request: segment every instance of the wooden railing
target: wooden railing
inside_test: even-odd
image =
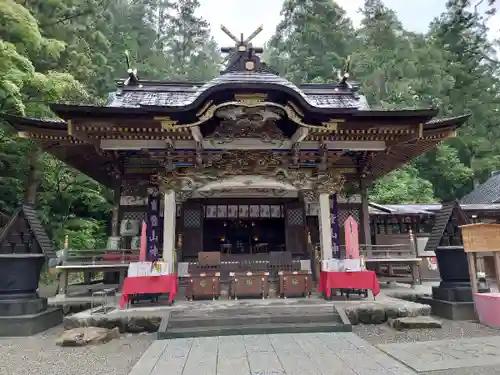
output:
[[[407,259],[416,258],[417,254],[415,248],[409,244],[402,244],[380,245],[372,245],[360,244],[360,252],[367,260],[372,259]]]
[[[74,264],[90,265],[95,264],[120,263],[128,263],[132,261],[137,261],[139,257],[139,250],[135,249],[123,249],[115,250],[107,249],[101,250],[68,250],[67,258],[63,261],[63,265]]]
[[[411,259],[417,257],[416,250],[414,247],[409,244],[376,245],[359,244],[360,255],[361,255],[366,259]],[[317,249],[318,256],[320,256],[321,252],[320,244],[315,244],[314,248]],[[340,246],[343,253],[345,253],[346,246]]]

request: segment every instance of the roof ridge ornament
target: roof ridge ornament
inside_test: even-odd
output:
[[[347,81],[350,76],[350,69],[351,61],[351,57],[350,55],[346,57],[345,63],[343,68],[343,72],[341,75],[339,71],[339,84],[345,86],[350,86]]]
[[[137,71],[138,72],[136,68],[134,69],[131,68],[129,51],[125,50],[124,54],[126,59],[128,78],[123,82],[124,86],[135,86],[141,87],[143,86],[139,84],[139,79],[137,75]]]
[[[249,37],[245,38],[242,32],[240,35],[240,40],[223,25],[221,25],[221,30],[235,42],[235,47],[225,47],[221,48],[221,52],[230,54],[227,58],[228,62],[226,69],[222,73],[241,71],[244,72],[252,72],[259,71],[262,66],[259,56],[257,54],[263,53],[263,48],[259,47],[253,47],[251,42],[263,29],[263,25],[259,26]]]

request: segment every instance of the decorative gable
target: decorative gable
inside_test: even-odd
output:
[[[51,241],[48,236],[41,223],[34,207],[30,205],[22,205],[12,216],[6,225],[2,229],[0,233],[0,253],[8,253],[33,254],[42,253],[49,257],[55,257],[55,251]]]

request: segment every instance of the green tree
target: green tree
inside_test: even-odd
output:
[[[350,19],[346,16],[346,12],[333,1],[329,0],[310,1],[306,0],[285,0],[281,13],[282,20],[278,25],[273,36],[268,44],[265,58],[270,65],[296,83],[317,82],[330,82],[338,80],[339,69],[343,68],[346,57],[352,52],[355,44],[354,30]]]
[[[500,105],[498,92],[499,78],[499,63],[494,59],[495,52],[487,36],[486,19],[491,12],[484,16],[479,13],[474,2],[467,0],[449,0],[447,4],[447,10],[432,24],[429,39],[436,47],[443,50],[447,63],[442,66],[443,73],[451,77],[453,84],[440,94],[449,99],[447,105],[443,109],[443,113],[448,114],[470,112],[472,116],[468,124],[461,129],[460,136],[461,142],[454,144],[458,147],[460,156],[473,171],[474,186],[487,177],[491,170],[500,167],[498,155],[500,150],[498,119],[497,112]]]
[[[437,201],[434,197],[432,183],[419,177],[417,168],[411,166],[408,166],[394,171],[383,177],[377,181],[369,193],[369,197],[372,201],[383,204],[390,204],[433,203]]]
[[[221,60],[217,44],[210,33],[209,24],[202,18],[196,16],[195,14],[200,5],[199,0],[178,0],[175,7],[175,11],[170,17],[167,32],[167,40],[165,44],[166,52],[171,68],[167,79],[180,80],[205,81],[213,78],[219,73]]]

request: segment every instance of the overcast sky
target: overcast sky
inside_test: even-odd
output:
[[[220,31],[220,24],[224,24],[230,31],[238,37],[241,32],[248,36],[252,32],[260,25],[264,25],[264,31],[254,40],[254,44],[262,44],[268,40],[273,33],[280,19],[282,0],[200,0],[201,6],[200,13],[211,25],[213,34],[219,45],[228,46],[232,44],[228,37]],[[425,32],[430,22],[444,10],[446,0],[419,0],[415,2],[406,0],[385,0],[384,4],[395,11],[407,30],[418,32]],[[359,25],[360,19],[358,12],[364,1],[360,0],[337,0],[338,4],[344,8],[356,26]],[[490,28],[495,31],[495,36],[499,36],[500,22],[500,12],[490,23]]]

